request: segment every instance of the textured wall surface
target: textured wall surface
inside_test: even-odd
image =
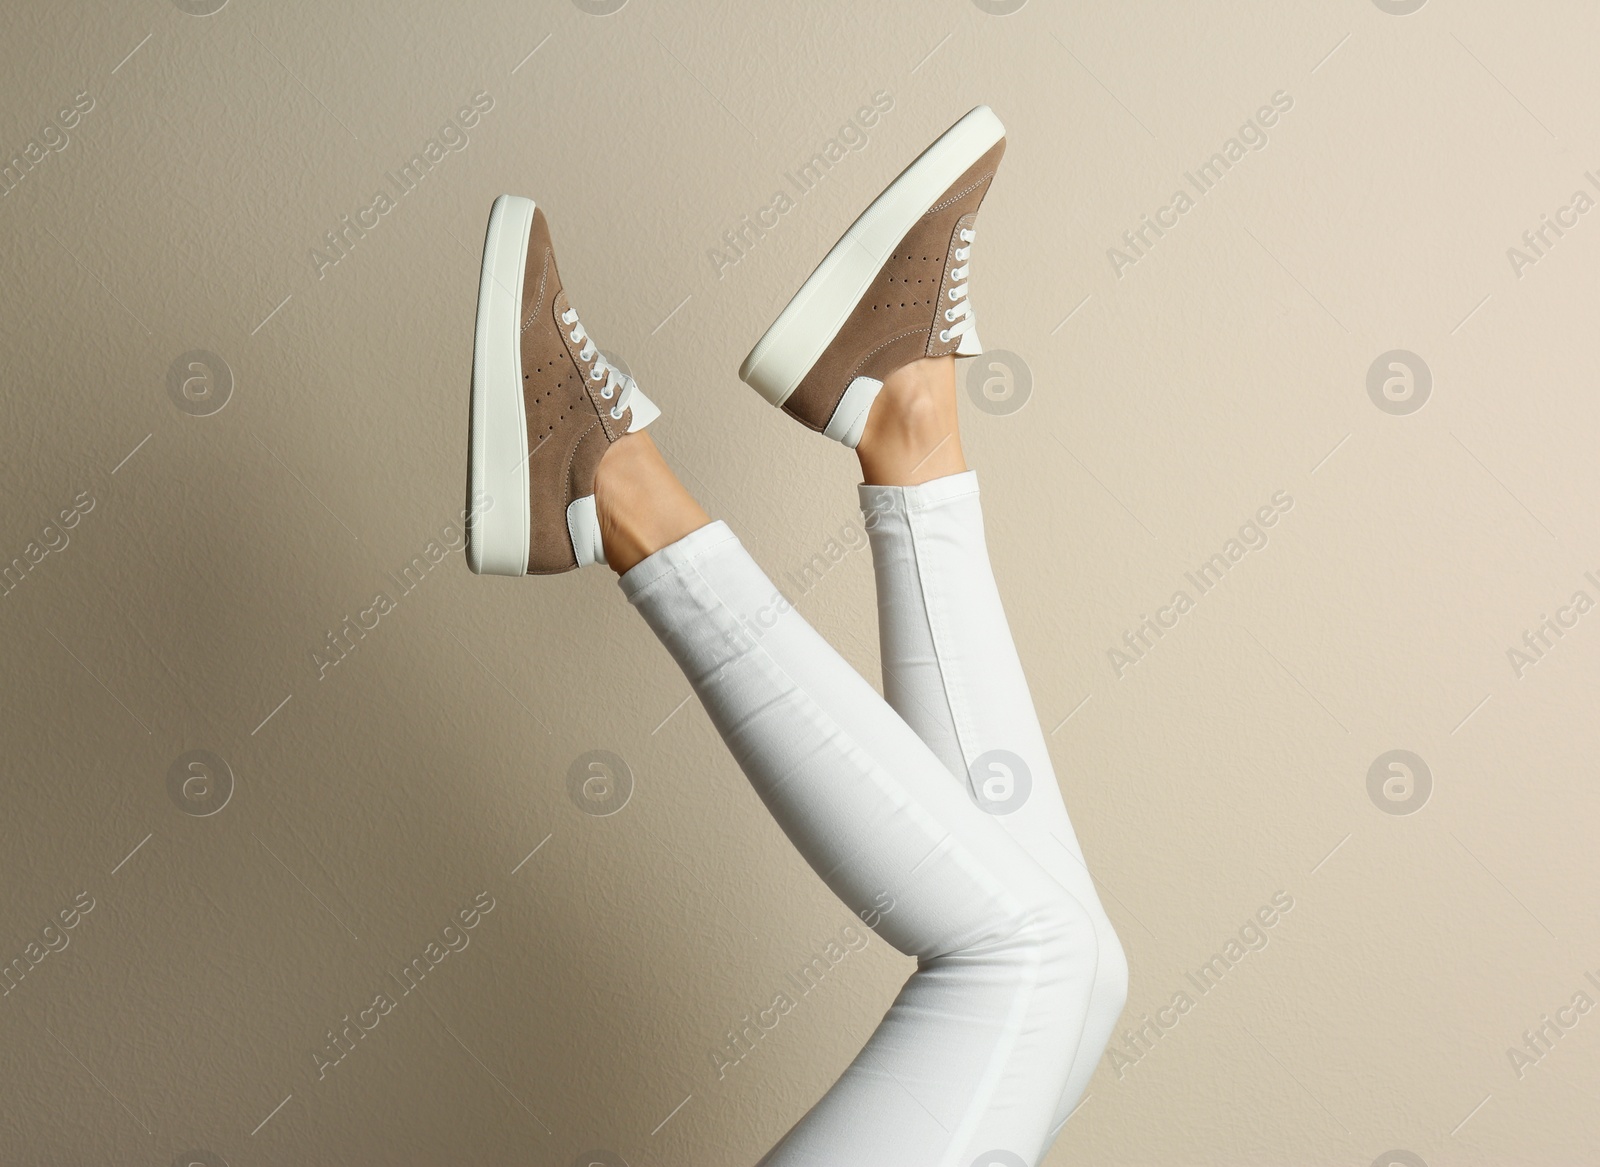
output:
[[[677,470],[851,661],[877,682],[872,586],[847,453],[802,431],[736,381],[737,361],[853,216],[936,132],[981,101],[1007,121],[1011,147],[984,211],[973,280],[985,343],[962,405],[969,461],[982,475],[995,566],[1074,819],[1133,968],[1125,1025],[1049,1163],[1451,1165],[1583,1162],[1600,1140],[1600,936],[1594,851],[1600,614],[1595,320],[1600,184],[1595,5],[1392,1],[1080,5],[942,0],[784,5],[697,2],[428,4],[137,0],[81,6],[10,2],[0,18],[3,294],[0,930],[0,1163],[430,1164],[750,1165],[835,1078],[890,1002],[910,963],[874,937],[745,1050],[727,1039],[853,919],[795,854],[741,778],[682,678],[602,569],[529,582],[472,577],[459,551],[475,284],[488,205],[502,191],[535,196],[550,214],[567,286],[593,333],[667,410],[654,433]],[[789,177],[832,140],[850,143],[809,191]],[[599,749],[615,792],[572,791]],[[397,172],[432,141],[434,162],[405,194]]]

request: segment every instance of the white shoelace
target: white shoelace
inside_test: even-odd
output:
[[[960,266],[951,269],[950,277],[959,282],[948,290],[948,298],[955,303],[943,312],[944,319],[953,325],[938,332],[939,343],[947,343],[951,340],[962,335],[975,327],[975,320],[967,294],[968,288],[967,279],[970,265],[968,261],[974,236],[973,229],[964,228],[959,231],[959,237],[964,246],[958,247],[953,254]]]
[[[608,413],[613,420],[620,420],[636,388],[635,379],[610,364],[588,337],[575,309],[570,308],[560,316],[563,323],[572,327],[567,338],[573,343],[582,345],[578,352],[580,359],[587,361],[594,359],[594,365],[589,375],[592,380],[605,382],[600,391],[601,397],[606,400],[617,398]]]

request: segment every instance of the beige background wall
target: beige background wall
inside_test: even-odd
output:
[[[720,1078],[714,1052],[851,918],[796,856],[753,797],[669,660],[601,571],[527,582],[473,578],[458,552],[474,295],[486,210],[501,191],[533,195],[550,211],[567,283],[589,326],[667,409],[657,435],[678,470],[778,579],[854,530],[853,464],[738,384],[736,362],[859,208],[942,127],[980,101],[1008,122],[1011,150],[985,209],[974,282],[984,338],[1030,373],[1032,394],[1010,414],[964,402],[969,459],[982,473],[994,561],[1074,818],[1133,966],[1127,1025],[1168,1024],[1117,1042],[1050,1163],[1572,1164],[1600,1143],[1600,1018],[1600,965],[1594,853],[1600,619],[1567,604],[1600,601],[1594,323],[1600,215],[1561,212],[1573,226],[1525,265],[1506,250],[1600,179],[1594,5],[1446,3],[1399,17],[1372,2],[1066,5],[1036,0],[1002,17],[962,0],[787,5],[637,1],[603,18],[568,3],[318,5],[137,3],[6,6],[0,151],[28,162],[0,205],[5,363],[2,560],[22,559],[0,602],[5,747],[0,955],[20,977],[0,999],[0,1161],[164,1165],[188,1149],[234,1164],[561,1164],[601,1149],[632,1165],[751,1164],[834,1079],[888,1004],[910,964],[874,937]],[[1225,177],[1121,275],[1108,253],[1280,90],[1293,104]],[[879,91],[894,101],[868,137],[735,262],[711,252]],[[876,681],[870,558],[852,549],[800,601],[801,610]],[[478,93],[492,108],[337,264],[311,252]],[[1184,579],[1280,491],[1293,505],[1203,597]],[[569,767],[593,749],[621,757],[632,794],[614,814],[569,795]],[[1369,367],[1392,349],[1432,377],[1422,409],[1391,413],[1368,394]],[[1183,588],[1193,607],[1120,677],[1108,653]],[[384,591],[395,606],[319,679],[328,637]],[[1520,671],[1507,652],[1561,611],[1577,623]],[[1416,807],[1382,785],[1390,750],[1420,757]],[[1205,995],[1187,979],[1242,932],[1254,943]],[[1516,1067],[1524,1032],[1561,1017],[1547,1054]],[[78,97],[87,107],[62,141],[44,128]],[[1269,930],[1247,927],[1278,892],[1293,900]],[[339,1061],[328,1030],[373,1023]],[[416,956],[432,971],[406,995],[394,976]],[[388,578],[419,556],[410,592]]]

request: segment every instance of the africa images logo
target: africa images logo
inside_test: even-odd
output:
[[[870,102],[862,104],[807,160],[782,175],[785,185],[778,188],[769,199],[752,214],[742,215],[737,224],[721,233],[720,246],[709,247],[707,256],[718,279],[759,244],[804,197],[817,187],[832,170],[852,153],[864,150],[882,116],[894,108],[895,100],[891,91],[879,90],[871,95]]]
[[[1426,362],[1417,354],[1408,350],[1394,349],[1379,355],[1368,368],[1367,389],[1369,397],[1379,409],[1392,415],[1403,416],[1419,411],[1430,397],[1433,385],[1432,373]]]
[[[321,241],[309,250],[308,256],[319,280],[325,278],[328,270],[338,264],[399,205],[399,200],[412,193],[450,154],[464,151],[470,143],[470,132],[495,105],[495,98],[488,91],[480,91],[461,107],[415,152],[397,167],[383,173],[394,193],[379,187],[368,203],[357,207],[354,213],[340,213],[337,228],[325,233]]]
[[[1213,191],[1226,175],[1252,153],[1266,149],[1270,141],[1269,129],[1277,124],[1281,116],[1293,108],[1294,98],[1282,89],[1272,94],[1268,103],[1259,107],[1219,149],[1192,171],[1185,171],[1183,176],[1194,194],[1179,186],[1168,202],[1156,208],[1153,215],[1142,213],[1139,224],[1122,233],[1120,246],[1107,247],[1106,255],[1118,279],[1147,255],[1167,232],[1177,227],[1182,217],[1198,205],[1197,201]]]
[[[72,101],[63,105],[52,118],[47,119],[42,128],[17,151],[0,163],[0,197],[8,196],[31,173],[53,154],[59,154],[70,145],[72,131],[77,127],[83,116],[94,108],[96,103],[92,94],[85,91],[77,93]]]

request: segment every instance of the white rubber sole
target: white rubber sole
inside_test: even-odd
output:
[[[1006,134],[1002,123],[988,106],[978,106],[967,114],[935,141],[871,203],[817,267],[744,360],[738,376],[775,406],[782,406],[836,336],[901,239],[950,185]]]
[[[531,524],[526,411],[522,390],[519,321],[528,242],[536,205],[531,199],[501,194],[492,206],[483,256],[475,330],[468,461],[469,511],[467,522],[467,563],[475,573],[522,576],[527,573]]]

